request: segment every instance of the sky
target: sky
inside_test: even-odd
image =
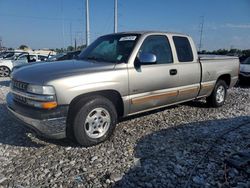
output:
[[[204,24],[202,42],[202,50],[209,50],[237,48],[242,49],[250,49],[250,0],[151,0],[118,0],[118,31],[155,30],[178,32],[188,34],[193,37],[197,46],[199,44],[202,19],[204,16]],[[33,49],[50,48],[59,48],[66,47],[74,43],[75,38],[78,45],[85,43],[85,0],[0,0],[0,37],[4,46],[16,48],[23,44],[27,45]],[[91,42],[99,36],[113,32],[114,8],[114,0],[89,0],[90,14],[90,28]]]

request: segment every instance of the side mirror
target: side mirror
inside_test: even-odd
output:
[[[139,59],[140,64],[146,64],[144,65],[149,64],[156,64],[157,60],[157,59],[156,55],[155,55],[151,53],[142,53],[140,54],[138,59]]]

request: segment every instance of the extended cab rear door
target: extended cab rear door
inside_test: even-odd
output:
[[[178,86],[178,102],[184,101],[196,98],[198,95],[200,89],[201,73],[201,66],[198,60],[197,52],[195,46],[191,37],[178,35],[173,35],[172,38],[174,45],[177,58],[176,61],[178,72],[179,79]]]

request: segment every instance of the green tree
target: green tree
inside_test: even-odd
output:
[[[26,45],[22,45],[24,44],[20,45],[19,49],[24,50],[28,48],[28,46]]]
[[[73,51],[74,49],[74,47],[72,46],[68,46],[67,49],[67,51]]]
[[[77,49],[77,50],[81,50],[86,48],[86,45],[80,45],[82,46],[78,46]]]
[[[57,48],[54,50],[58,53],[60,53],[64,52],[64,49],[63,48]]]

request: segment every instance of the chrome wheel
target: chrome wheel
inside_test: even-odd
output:
[[[87,116],[84,124],[84,128],[86,132],[89,137],[94,139],[102,137],[108,130],[110,126],[111,121],[111,117],[109,113],[106,109],[102,108],[96,108],[90,112]]]
[[[0,77],[5,77],[9,76],[10,72],[10,70],[6,67],[0,67]]]
[[[220,85],[217,89],[216,94],[216,101],[217,103],[221,103],[224,102],[225,98],[225,88],[224,87]]]

